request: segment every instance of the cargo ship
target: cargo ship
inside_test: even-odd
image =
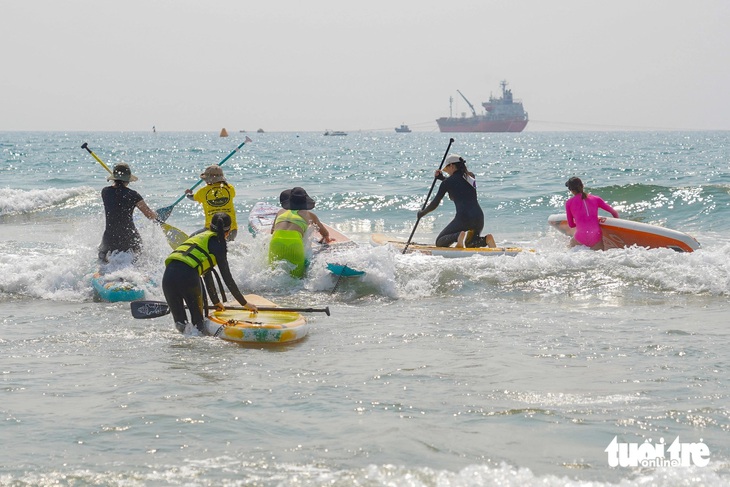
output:
[[[470,107],[473,116],[467,118],[464,112],[461,117],[442,117],[436,120],[441,132],[521,132],[526,126],[529,120],[521,101],[513,99],[512,91],[507,88],[507,81],[501,81],[502,96],[498,98],[490,95],[489,101],[481,103],[487,114],[477,114],[475,108],[463,94],[458,90],[457,91]],[[450,98],[450,104],[453,104],[453,98]]]

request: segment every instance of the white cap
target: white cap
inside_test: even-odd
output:
[[[445,166],[449,165],[450,164],[454,164],[460,162],[465,162],[463,158],[460,156],[456,154],[452,154],[447,157],[445,161]]]

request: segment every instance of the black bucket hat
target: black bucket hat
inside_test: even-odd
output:
[[[292,189],[283,191],[280,195],[280,203],[283,208],[289,210],[310,210],[315,207],[315,202],[302,187],[296,187]]]

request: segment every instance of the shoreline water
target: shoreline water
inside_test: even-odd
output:
[[[324,259],[315,259],[306,280],[295,281],[265,264],[266,241],[241,230],[231,249],[233,275],[242,288],[288,305],[331,306],[332,317],[312,316],[309,336],[303,342],[278,349],[249,349],[212,339],[190,339],[177,334],[168,318],[133,320],[126,305],[95,302],[88,281],[102,229],[99,192],[106,183],[104,170],[79,146],[86,141],[106,163],[129,162],[141,181],[134,184],[153,208],[170,205],[206,166],[220,161],[237,142],[203,134],[115,134],[1,133],[0,284],[3,395],[0,434],[9,447],[0,485],[174,485],[466,485],[498,483],[505,485],[675,485],[692,481],[718,486],[726,483],[730,456],[727,378],[730,334],[726,326],[730,288],[730,133],[704,133],[459,135],[452,150],[464,156],[475,173],[488,229],[499,241],[537,250],[513,257],[447,259],[399,253],[369,244],[369,234],[379,232],[407,238],[447,143],[442,134],[352,134],[338,139],[318,135],[260,134],[223,168],[236,188],[239,227],[256,201],[276,203],[280,190],[302,185],[317,201],[316,214],[360,244],[340,256],[367,275],[335,285]],[[566,238],[548,227],[547,217],[562,210],[565,176],[577,175],[626,217],[691,233],[703,247],[690,255],[666,250],[620,249],[600,253],[566,249]],[[614,437],[625,443],[705,442],[711,453],[707,467],[611,468],[606,450]],[[138,277],[158,282],[169,247],[157,227],[139,223],[145,246]],[[432,240],[453,214],[448,201],[418,225],[417,240]],[[196,205],[180,203],[168,221],[187,232],[196,229],[202,216]],[[152,300],[162,295],[154,284],[148,290]]]

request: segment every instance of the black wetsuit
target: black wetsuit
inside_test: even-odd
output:
[[[137,192],[119,183],[115,186],[109,186],[102,189],[101,194],[105,210],[106,225],[99,251],[99,260],[106,261],[109,253],[114,251],[139,253],[141,249],[141,238],[134,224],[132,216],[135,208],[139,202],[143,200],[142,196]]]
[[[473,230],[474,234],[472,241],[467,243],[467,247],[485,245],[483,237],[479,237],[484,225],[484,214],[478,202],[476,188],[465,179],[463,171],[455,171],[452,175],[446,178],[441,176],[442,181],[436,195],[426,208],[418,214],[423,216],[437,208],[444,196],[448,194],[450,199],[455,203],[456,213],[454,218],[441,232],[436,240],[436,247],[448,247],[457,241],[460,232],[464,231]]]
[[[173,260],[166,266],[162,281],[163,292],[177,326],[187,322],[186,304],[190,312],[190,322],[203,332],[204,328],[204,302],[200,276],[197,269],[181,261]],[[246,300],[238,288],[231,274],[227,258],[227,251],[214,234],[210,239],[208,245],[209,252],[214,256],[222,278],[231,293],[239,303],[245,304]],[[202,276],[211,301],[214,305],[220,301],[215,285],[211,269]]]

